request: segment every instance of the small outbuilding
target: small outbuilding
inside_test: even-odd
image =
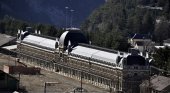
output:
[[[16,38],[15,37],[4,34],[0,34],[0,47],[7,45],[12,45],[16,43],[15,40],[16,42]]]
[[[170,93],[170,78],[163,76],[153,76],[153,78],[152,76],[150,80],[146,80],[141,83],[143,84],[140,84],[140,93]]]
[[[6,73],[1,70],[0,71],[0,93],[6,91],[14,91],[18,90],[19,86],[19,80],[12,76]]]

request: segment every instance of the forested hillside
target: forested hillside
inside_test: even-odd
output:
[[[65,27],[65,23],[66,11],[65,6],[69,7],[67,10],[68,13],[67,14],[69,20],[71,16],[70,12],[71,14],[70,10],[75,10],[73,14],[74,15],[73,20],[73,25],[77,27],[79,27],[83,20],[84,21],[94,9],[105,3],[105,1],[103,0],[0,0],[0,19],[4,17],[4,15],[8,15],[20,20],[23,20],[28,22],[48,24]]]
[[[166,48],[161,48],[155,51],[156,52],[153,56],[155,63],[154,61],[153,65],[161,69],[165,70],[163,74],[166,75],[167,75],[168,70],[170,73],[170,48],[168,47],[164,47]]]
[[[168,0],[108,0],[107,3],[98,9],[94,11],[84,23],[81,27],[85,32],[86,30],[86,34],[88,37],[92,42],[92,44],[100,46],[105,47],[126,51],[129,46],[127,43],[127,38],[129,35],[134,33],[149,34],[152,38],[156,42],[161,44],[163,40],[169,38],[170,36],[170,26],[169,22],[170,18],[170,1]]]
[[[41,32],[41,34],[55,37],[59,37],[64,31],[63,29],[58,27],[58,28],[55,26],[50,24],[46,24],[36,23],[38,24],[33,23],[20,20],[14,18],[10,16],[6,16],[1,20],[0,21],[0,33],[4,34],[13,35],[11,36],[16,36],[18,31],[18,29],[20,29],[24,31],[26,30],[26,27],[32,27],[33,30],[40,30]]]
[[[88,38],[92,43],[94,45],[105,47],[109,48],[123,51],[127,51],[127,50],[130,46],[127,42],[128,36],[131,34],[138,33],[147,34],[151,36],[153,41],[157,43],[162,44],[163,40],[169,38],[170,38],[170,1],[168,0],[107,0],[107,2],[102,6],[94,11],[89,17],[81,26],[82,31],[84,31]],[[41,23],[37,24],[29,22],[21,21],[9,16],[7,16],[0,20],[0,32],[12,35],[16,35],[16,33],[19,28],[22,29],[26,29],[23,27],[29,26],[33,27],[33,29],[41,30],[44,35],[56,36],[60,36],[63,31],[61,28],[56,28],[56,26]]]

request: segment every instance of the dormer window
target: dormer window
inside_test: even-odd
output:
[[[134,76],[137,76],[139,74],[135,73],[134,72]]]
[[[134,69],[138,69],[138,66],[134,66]]]

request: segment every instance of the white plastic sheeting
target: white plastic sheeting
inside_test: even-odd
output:
[[[12,46],[7,46],[1,48],[3,48],[9,50],[17,49],[17,45],[10,45]]]
[[[91,58],[99,60],[106,62],[113,63],[111,64],[116,64],[116,60],[118,56],[117,54],[104,51],[95,49],[82,46],[78,46],[74,48],[73,49],[71,53],[74,54],[82,56]]]
[[[55,49],[56,40],[49,39],[47,38],[41,37],[39,36],[30,35],[26,36],[23,40],[25,42],[31,43],[37,45],[44,47],[51,48],[51,49]]]

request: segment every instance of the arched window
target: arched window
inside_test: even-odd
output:
[[[134,69],[138,69],[138,66],[134,66]]]
[[[134,76],[137,76],[139,74],[135,73],[134,72]]]

